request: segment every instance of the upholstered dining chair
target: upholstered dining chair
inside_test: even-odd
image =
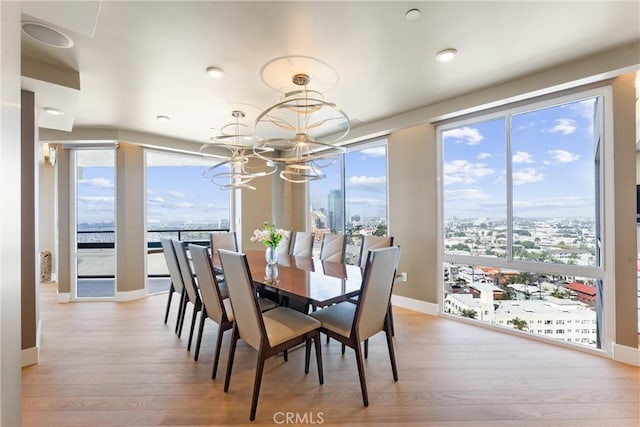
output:
[[[364,235],[362,241],[360,252],[360,267],[364,268],[367,261],[368,250],[387,247],[393,246],[394,238],[393,236],[386,236]]]
[[[185,290],[182,278],[173,246],[170,238],[161,238],[160,240],[168,270],[170,275],[171,284],[169,289],[167,305],[164,320],[164,324],[167,324],[172,298],[174,292],[180,294],[180,298],[178,308],[178,313],[175,328],[176,335],[181,330],[181,326],[184,318],[185,294]]]
[[[202,310],[202,303],[199,290],[194,277],[187,255],[185,243],[178,240],[172,240],[173,245],[183,281],[187,296],[186,301],[193,304],[193,309],[189,336],[187,350],[190,351],[192,342],[197,314]],[[186,303],[183,309],[186,310]]]
[[[291,240],[292,233],[291,231],[287,231],[287,235],[281,239],[277,247],[276,248],[276,253],[279,255],[288,255],[290,252],[291,243],[292,239]]]
[[[209,233],[209,236],[211,248],[211,253],[215,253],[217,250],[222,249],[234,251],[238,251],[237,237],[235,231],[230,231],[228,232],[213,232]]]
[[[229,353],[224,389],[226,393],[229,388],[237,340],[241,339],[258,352],[251,407],[249,419],[254,421],[264,368],[265,360],[298,344],[305,343],[305,374],[308,374],[311,346],[311,340],[315,342],[315,348],[319,383],[323,384],[322,360],[319,339],[320,322],[304,314],[285,307],[278,307],[261,314],[256,297],[256,291],[247,262],[246,255],[230,251],[220,250],[219,253],[223,270],[229,287],[230,297],[235,319]]]
[[[311,232],[296,232],[292,238],[291,248],[290,255],[297,257],[306,257],[310,258],[312,255],[314,239],[315,234]]]
[[[346,244],[346,235],[342,234],[335,234],[327,233],[323,237],[319,256],[320,260],[334,262],[342,263],[344,259]]]
[[[383,330],[386,338],[394,381],[398,380],[395,356],[389,321],[388,307],[390,302],[391,290],[398,264],[400,251],[398,246],[385,248],[370,250],[365,267],[360,297],[356,304],[349,302],[342,302],[314,312],[310,316],[322,322],[321,331],[340,342],[354,349],[362,394],[364,406],[368,406],[368,395],[367,391],[363,357],[360,343]]]
[[[207,248],[199,245],[189,244],[188,246],[199,287],[203,305],[203,311],[200,320],[196,342],[194,361],[198,360],[204,328],[205,319],[208,318],[218,324],[218,329],[211,378],[215,380],[219,359],[221,346],[224,332],[232,328],[234,317],[230,301],[228,298],[223,298],[215,276],[212,267]],[[259,305],[262,312],[276,307],[277,305],[271,301],[266,300],[259,298]]]

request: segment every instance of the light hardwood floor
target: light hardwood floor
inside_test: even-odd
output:
[[[394,310],[399,381],[394,384],[383,334],[372,338],[366,367],[370,406],[363,408],[354,356],[348,348],[344,358],[336,341],[322,345],[325,385],[318,385],[314,359],[308,376],[303,373],[304,350],[292,351],[287,364],[278,356],[267,361],[255,423],[248,422],[256,353],[239,342],[229,394],[222,392],[230,332],[225,336],[217,380],[209,379],[216,326],[207,322],[199,363],[186,350],[187,331],[180,340],[173,333],[177,302],[175,297],[168,325],[162,325],[166,294],[128,303],[101,302],[56,304],[54,287],[46,284],[41,293],[42,336],[39,364],[23,369],[23,421],[25,426],[260,425],[283,425],[289,412],[293,422],[321,425],[466,426],[640,426],[640,369],[602,358],[442,318],[431,317],[398,308]]]

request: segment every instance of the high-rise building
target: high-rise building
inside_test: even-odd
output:
[[[330,231],[334,233],[343,231],[343,216],[344,208],[342,198],[342,193],[340,189],[336,189],[334,190],[330,190],[328,197],[328,218]]]

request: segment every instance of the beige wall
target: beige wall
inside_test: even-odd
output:
[[[239,242],[242,250],[253,249],[258,249],[263,246],[259,243],[250,242],[250,238],[256,228],[262,228],[264,221],[273,221],[272,204],[272,193],[271,180],[272,176],[267,176],[254,179],[251,183],[257,190],[245,190],[237,191],[236,195],[239,199],[241,210],[239,227],[236,227]]]
[[[21,167],[20,140],[20,7],[18,2],[0,2],[0,177],[4,184],[0,196],[0,286],[0,426],[21,426],[21,370],[20,331],[21,283],[20,260],[21,249],[20,186]]]
[[[56,233],[56,209],[57,205],[56,182],[56,174],[55,167],[48,162],[41,162],[38,169],[39,173],[38,210],[38,239],[40,251],[47,251],[51,252],[52,270],[52,279],[56,279],[57,274]],[[39,144],[41,149],[43,144]]]
[[[37,225],[36,206],[37,176],[36,140],[37,136],[35,97],[34,92],[22,91],[21,96],[21,232],[21,320],[21,350],[36,349],[37,345],[37,327],[39,316],[37,308],[39,277],[39,261],[36,256],[39,252],[36,238],[38,230]],[[31,359],[28,363],[34,363]]]
[[[433,303],[438,303],[439,270],[437,259],[437,176],[435,131],[432,125],[422,125],[393,133],[389,136],[388,151],[389,233],[394,236],[394,243],[401,245],[402,249],[399,271],[407,272],[407,283],[400,283],[394,287],[394,294]]]
[[[128,292],[145,289],[146,279],[145,271],[146,251],[145,225],[146,221],[145,211],[146,201],[145,196],[146,192],[144,178],[145,168],[144,153],[142,147],[130,144],[120,143],[116,151],[116,273],[117,293]]]
[[[58,196],[57,211],[57,225],[58,233],[57,256],[58,262],[57,264],[58,294],[70,294],[71,284],[71,256],[72,230],[70,222],[70,205],[71,201],[70,197],[71,179],[70,173],[71,161],[70,149],[59,149],[57,155],[57,192]]]
[[[615,228],[615,259],[614,263],[615,309],[616,326],[615,331],[615,343],[630,347],[638,347],[637,298],[637,274],[636,197],[635,185],[636,181],[635,143],[636,139],[635,84],[635,74],[629,73],[615,79],[613,83],[613,127],[614,161],[613,175],[615,191],[615,208],[614,212]]]

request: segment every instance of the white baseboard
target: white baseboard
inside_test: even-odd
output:
[[[36,364],[38,363],[39,350],[38,346],[30,348],[21,350],[21,366],[24,367]]]
[[[144,298],[147,296],[146,289],[138,289],[138,290],[122,292],[116,292],[115,301],[120,302],[126,302]]]
[[[640,366],[640,349],[631,347],[624,346],[617,344],[613,344],[612,352],[612,356],[613,360],[623,363],[628,364],[635,366]]]
[[[396,295],[392,295],[391,300],[392,305],[429,315],[438,316],[439,312],[439,305],[437,304]]]
[[[62,293],[58,292],[57,297],[57,302],[60,303],[69,303],[71,300],[71,294],[69,293]]]

